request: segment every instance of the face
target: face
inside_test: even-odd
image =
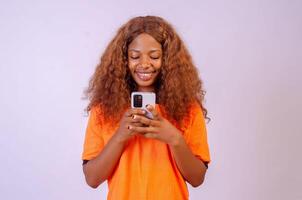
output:
[[[137,83],[139,91],[154,91],[154,83],[160,71],[162,63],[162,49],[161,44],[156,41],[153,37],[146,33],[142,33],[135,38],[128,46],[128,66],[130,70],[132,76],[135,82]]]

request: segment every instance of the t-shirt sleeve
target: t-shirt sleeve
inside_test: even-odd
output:
[[[191,119],[192,117],[191,123],[188,128],[185,132],[185,138],[187,143],[193,154],[205,163],[207,164],[211,161],[210,156],[208,143],[207,138],[207,131],[205,121],[201,107],[197,104],[193,106],[191,114]]]
[[[104,141],[102,135],[102,130],[101,126],[97,117],[98,117],[97,112],[98,114],[96,107],[92,108],[90,112],[85,136],[84,145],[82,156],[82,160],[90,160],[94,158],[100,153],[104,146]]]

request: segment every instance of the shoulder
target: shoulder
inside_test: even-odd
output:
[[[100,106],[94,106],[88,111],[89,113],[89,120],[93,122],[93,124],[98,125],[100,125],[103,121],[104,119],[102,110]]]
[[[89,111],[89,115],[92,115],[101,114],[102,112],[101,106],[95,106],[91,107],[91,109]]]
[[[104,109],[100,106],[93,106],[89,112],[89,118],[93,121],[96,126],[102,127],[102,129],[107,129],[109,130],[114,129],[118,126],[119,122],[119,120],[116,120],[105,114],[105,113]],[[126,112],[126,109],[125,111],[122,112]]]
[[[203,117],[203,111],[201,105],[196,101],[192,102],[189,106],[189,113],[188,111],[190,118],[197,116],[195,115],[200,115],[200,113]]]
[[[194,125],[194,124],[199,123],[204,123],[204,117],[201,105],[196,101],[195,101],[190,104],[189,104],[187,113],[185,117],[183,119],[183,124],[184,130],[186,130]]]

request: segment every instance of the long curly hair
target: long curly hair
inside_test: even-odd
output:
[[[130,73],[127,63],[128,46],[139,34],[146,33],[152,36],[155,40],[161,44],[163,52],[161,71],[155,83],[155,90],[157,101],[167,118],[181,125],[183,121],[188,114],[190,107],[193,103],[197,102],[201,107],[205,118],[209,119],[207,116],[207,110],[203,104],[205,93],[202,82],[198,76],[198,72],[192,61],[191,57],[183,42],[170,24],[160,17],[154,16],[140,16],[130,20],[119,29],[116,35],[108,45],[100,60],[85,92],[86,96],[90,102],[86,109],[88,113],[94,106],[99,106],[102,113],[100,113],[106,121],[113,124],[118,122],[126,109],[130,107],[130,100],[131,92],[136,91],[137,86]]]

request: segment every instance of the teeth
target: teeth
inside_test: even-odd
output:
[[[139,77],[140,78],[144,80],[150,79],[152,77],[152,73],[145,73],[139,72],[137,73]]]

